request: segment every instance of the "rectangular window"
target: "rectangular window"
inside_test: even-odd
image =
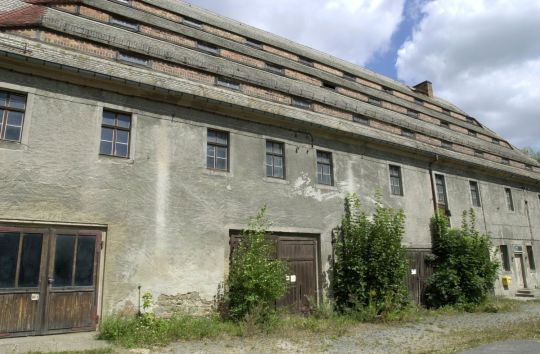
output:
[[[284,73],[284,68],[278,65],[273,64],[269,63],[266,63],[266,69],[271,72],[279,75],[283,75]]]
[[[449,130],[450,126],[449,123],[445,121],[440,121],[440,125],[441,127],[448,128]]]
[[[138,31],[140,26],[136,23],[122,18],[114,17],[110,17],[109,23],[118,26],[134,31]]]
[[[314,66],[314,62],[310,59],[302,56],[299,56],[299,62],[302,64],[309,66]]]
[[[468,135],[471,136],[476,137],[477,135],[477,133],[476,132],[472,130],[468,130]]]
[[[479,189],[478,184],[476,181],[470,181],[470,189],[472,201],[473,206],[478,207],[482,206],[481,205]]]
[[[334,91],[336,90],[336,86],[334,84],[327,82],[323,82],[322,87],[326,89]]]
[[[392,89],[388,87],[383,86],[382,89],[385,93],[390,94],[392,95],[393,93],[393,89]]]
[[[508,210],[513,211],[514,211],[514,205],[513,201],[512,192],[510,188],[505,188],[506,201]]]
[[[410,138],[415,138],[415,132],[411,130],[405,128],[401,128],[401,135]]]
[[[415,97],[415,103],[422,105],[424,104],[424,101],[422,99]]]
[[[134,64],[143,66],[147,66],[150,64],[149,63],[148,59],[135,56],[119,52],[117,56],[118,60],[132,64]]]
[[[467,122],[472,124],[476,125],[477,123],[475,119],[471,117],[466,117]]]
[[[129,158],[130,133],[131,127],[131,115],[129,114],[104,110],[102,117],[101,137],[100,146],[100,154],[126,158]]]
[[[197,48],[200,49],[200,50],[210,54],[217,55],[219,54],[219,49],[218,47],[206,42],[199,42],[201,41],[197,42]]]
[[[448,209],[447,198],[445,182],[445,179],[443,175],[436,174],[435,177],[437,200],[438,208],[441,209],[446,210]]]
[[[21,138],[25,111],[26,107],[26,96],[12,92],[0,91],[0,140],[20,142]]]
[[[401,167],[397,166],[390,165],[389,168],[390,178],[391,194],[393,195],[397,195],[402,196],[403,194],[402,182],[401,171]]]
[[[308,109],[312,109],[312,102],[308,100],[298,97],[293,97],[292,100],[292,105],[299,108]]]
[[[419,116],[419,112],[412,110],[407,110],[407,115],[413,118],[418,118]]]
[[[506,245],[500,245],[499,248],[501,254],[502,266],[504,271],[510,271],[510,263],[508,250],[508,246]]]
[[[332,156],[331,152],[317,151],[317,183],[327,185],[333,185],[333,175]]]
[[[229,153],[229,133],[221,131],[213,130],[209,129],[207,132],[207,168],[217,170],[228,171],[229,167],[229,161],[228,157]]]
[[[507,158],[501,157],[501,163],[507,165],[509,165],[510,164],[510,160]]]
[[[453,149],[453,144],[450,142],[446,141],[442,140],[444,141],[441,141],[441,146],[446,149],[451,149],[449,150]]]
[[[352,74],[345,72],[343,74],[343,78],[351,81],[356,81],[356,76],[355,76]]]
[[[448,115],[451,115],[451,111],[445,108],[442,108],[442,112]]]
[[[529,265],[530,270],[535,270],[535,262],[534,258],[533,249],[531,245],[527,245],[526,247],[528,259]]]
[[[217,78],[216,83],[216,85],[235,90],[240,90],[240,83],[234,81],[230,79],[222,77]]]
[[[354,114],[353,117],[353,121],[364,125],[370,125],[370,120],[368,117],[358,114]]]
[[[492,143],[498,145],[500,144],[500,140],[496,138],[492,138]]]
[[[263,48],[263,44],[259,41],[250,38],[246,38],[246,44],[252,47],[256,48],[261,49]]]
[[[484,153],[482,151],[476,150],[474,152],[474,156],[477,157],[484,157]]]
[[[197,20],[190,18],[184,17],[182,23],[188,26],[193,27],[198,29],[202,29],[203,27],[203,23]]]
[[[42,243],[43,235],[36,233],[24,233],[16,232],[0,232],[0,288],[4,288],[37,287],[39,283],[39,278],[42,248]]]
[[[267,141],[266,144],[266,176],[276,178],[285,178],[284,169],[285,164],[284,155],[284,144],[279,142]]]
[[[381,100],[380,100],[377,98],[373,97],[369,97],[368,99],[368,103],[369,103],[376,106],[381,106],[382,104]]]

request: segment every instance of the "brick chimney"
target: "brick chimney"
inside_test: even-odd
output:
[[[418,92],[428,96],[429,97],[433,97],[433,93],[432,84],[431,82],[426,80],[414,86],[413,88]]]

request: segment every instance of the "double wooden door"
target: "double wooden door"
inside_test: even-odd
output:
[[[0,227],[0,337],[45,334],[90,330],[95,330],[97,318],[97,306],[98,270],[101,247],[101,231],[91,230],[18,228]]]

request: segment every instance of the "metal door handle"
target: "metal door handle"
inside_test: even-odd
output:
[[[48,279],[48,284],[52,284],[54,282],[54,278],[50,277]]]

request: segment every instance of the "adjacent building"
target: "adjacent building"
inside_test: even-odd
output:
[[[259,209],[266,204],[278,247],[278,256],[289,261],[291,289],[283,303],[297,303],[301,310],[309,299],[320,299],[329,289],[333,231],[340,221],[346,193],[357,192],[368,210],[374,209],[374,195],[380,191],[384,205],[406,210],[406,244],[411,255],[410,289],[417,302],[428,270],[423,261],[431,246],[430,219],[436,210],[443,210],[455,225],[460,225],[462,211],[472,208],[476,212],[479,230],[490,233],[503,265],[496,285],[496,294],[514,296],[519,290],[536,288],[539,283],[535,260],[540,251],[540,165],[456,106],[434,96],[430,81],[410,87],[336,58],[176,0],[8,0],[0,3],[0,290],[0,336],[43,334],[94,329],[100,318],[114,312],[137,311],[139,292],[151,291],[156,299],[155,312],[162,313],[178,310],[199,314],[209,311],[227,273],[231,244]]]

